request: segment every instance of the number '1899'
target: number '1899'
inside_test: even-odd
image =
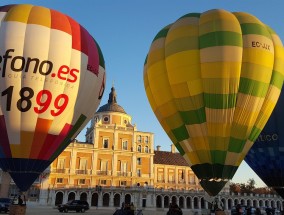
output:
[[[32,88],[28,87],[23,87],[19,92],[20,98],[17,102],[17,106],[18,110],[22,112],[26,112],[29,111],[32,106],[32,101],[30,100],[34,97],[34,92]],[[44,113],[49,107],[52,101],[52,93],[48,90],[41,90],[36,96],[36,102],[39,107],[34,107],[34,112],[38,114]],[[57,116],[61,114],[65,109],[67,106],[69,99],[67,95],[65,94],[59,94],[55,99],[53,104],[55,109],[56,110],[52,109],[50,112],[52,116]],[[11,105],[13,93],[14,86],[10,86],[1,93],[1,96],[7,96],[6,111],[10,111],[11,109]]]

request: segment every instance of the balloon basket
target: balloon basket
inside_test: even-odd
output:
[[[219,210],[221,211],[215,211],[215,215],[226,215],[225,211]]]
[[[10,205],[9,211],[9,215],[25,215],[26,213],[26,205]]]

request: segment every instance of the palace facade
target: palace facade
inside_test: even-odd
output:
[[[26,194],[29,201],[35,201],[43,205],[55,205],[66,202],[71,199],[83,199],[88,201],[91,206],[102,207],[119,207],[123,202],[128,203],[132,202],[139,208],[147,207],[152,208],[168,208],[170,201],[176,200],[183,209],[205,210],[210,207],[208,203],[210,199],[200,186],[197,178],[182,156],[175,151],[175,145],[171,146],[171,152],[162,151],[160,146],[154,147],[154,134],[150,132],[139,131],[136,125],[131,123],[132,118],[117,102],[116,90],[112,86],[107,104],[101,106],[95,114],[86,132],[86,142],[73,141],[38,179]],[[239,203],[257,206],[269,206],[282,208],[282,199],[278,196],[250,196],[230,195],[227,185],[220,194],[220,199],[227,210]],[[7,173],[2,173],[0,194],[4,196],[6,185],[10,183]],[[12,181],[8,192],[11,198],[17,194],[17,189]]]

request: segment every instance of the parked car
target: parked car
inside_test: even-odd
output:
[[[7,213],[9,210],[10,204],[11,206],[12,200],[9,198],[0,198],[0,213],[3,212]]]
[[[79,200],[71,200],[66,203],[67,204],[62,204],[58,205],[58,208],[59,212],[63,212],[67,213],[69,211],[84,212],[88,210],[89,210],[89,205],[87,201]]]

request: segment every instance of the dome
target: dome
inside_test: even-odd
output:
[[[117,104],[116,97],[116,92],[114,86],[113,88],[112,86],[111,91],[109,95],[108,103],[100,107],[98,111],[97,110],[97,114],[99,112],[108,112],[106,111],[113,112],[117,112],[124,113],[126,114],[125,110],[119,105]]]

